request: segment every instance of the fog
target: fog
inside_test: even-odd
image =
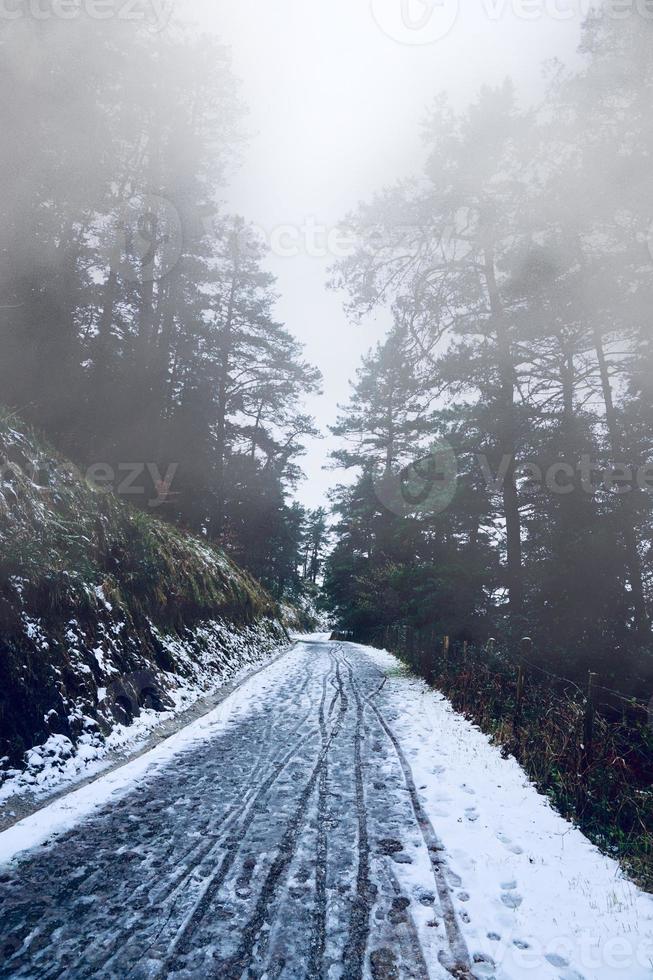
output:
[[[83,861],[61,879],[67,844],[48,839],[30,874],[4,875],[8,968],[15,975],[194,975],[327,976],[427,976],[427,961],[444,975],[522,977],[509,956],[539,950],[538,976],[588,976],[582,949],[600,953],[600,977],[611,978],[598,907],[614,918],[616,865],[653,890],[653,699],[653,0],[48,0],[0,0],[0,780],[37,792],[109,753],[111,731],[144,719],[133,745],[181,710],[186,721],[209,709],[228,678],[246,692],[222,748],[204,743],[185,773],[198,807],[180,790],[177,770],[156,770],[135,823],[127,802],[98,814],[98,836],[82,836]],[[631,937],[628,976],[643,977],[653,928],[632,897],[612,932]],[[583,878],[597,882],[606,869],[604,895],[591,890],[590,942],[576,920],[561,938],[558,891],[566,876],[571,909]],[[578,859],[554,865],[551,804],[577,837]],[[442,804],[442,732],[434,708],[452,729],[459,757],[446,762],[457,796]],[[514,812],[521,790],[540,796],[542,824]],[[528,895],[525,861],[547,873]]]
[[[223,544],[258,574],[283,577],[298,564],[282,542],[299,534],[307,510],[326,507],[336,483],[359,487],[376,466],[409,465],[436,437],[451,438],[473,423],[482,450],[508,459],[502,507],[486,499],[484,523],[520,594],[523,549],[538,540],[528,523],[536,517],[517,467],[539,459],[566,425],[561,450],[566,471],[591,449],[632,453],[631,469],[645,462],[644,372],[651,263],[648,197],[651,4],[486,0],[474,5],[397,0],[309,5],[299,2],[183,3],[22,0],[0,10],[4,81],[3,214],[2,390],[7,407],[37,426],[77,465],[117,471],[132,463],[141,475],[133,489],[166,517]],[[631,527],[624,543],[631,588],[644,606],[646,528]],[[268,521],[276,527],[278,553],[263,543]],[[534,443],[524,420],[542,431]]]
[[[424,158],[420,129],[428,108],[439,92],[446,90],[457,108],[466,107],[483,84],[496,85],[508,76],[514,79],[524,105],[537,103],[545,91],[544,64],[553,58],[575,65],[582,20],[580,4],[561,4],[561,17],[551,16],[551,5],[542,4],[540,15],[521,17],[519,5],[460,4],[450,31],[430,43],[409,43],[422,38],[420,32],[397,40],[383,31],[383,4],[376,13],[368,0],[337,0],[333,3],[310,4],[289,0],[267,5],[252,0],[236,3],[193,0],[179,9],[231,45],[236,73],[242,81],[251,135],[240,170],[234,175],[227,195],[231,206],[270,231],[291,226],[297,254],[291,257],[270,256],[269,265],[280,283],[279,314],[306,346],[308,356],[324,373],[324,394],[309,405],[323,426],[335,422],[336,404],[346,402],[359,357],[386,333],[390,317],[379,313],[362,328],[351,326],[343,312],[341,298],[324,290],[328,267],[337,256],[330,254],[327,236],[354,206],[376,189],[419,171]],[[299,497],[312,507],[321,505],[334,476],[324,470],[329,450],[337,443],[327,434],[311,444],[303,466],[310,478],[300,486]],[[312,226],[318,241],[310,256]],[[415,13],[426,8],[416,1]]]

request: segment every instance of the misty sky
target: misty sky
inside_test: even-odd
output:
[[[324,374],[324,395],[308,402],[322,429],[335,420],[338,402],[345,402],[360,356],[386,333],[390,320],[382,315],[362,328],[347,323],[339,296],[325,290],[326,271],[333,260],[325,235],[357,202],[400,177],[419,171],[422,159],[420,127],[427,106],[438,92],[446,89],[458,109],[471,102],[481,84],[496,84],[512,76],[523,102],[536,101],[543,91],[542,64],[553,57],[573,64],[582,18],[553,16],[552,10],[568,11],[574,2],[543,0],[540,15],[530,0],[531,20],[519,16],[520,4],[485,0],[464,0],[464,11],[456,15],[455,0],[442,0],[423,30],[404,30],[404,42],[423,38],[431,43],[403,43],[385,33],[380,24],[396,35],[402,28],[400,0],[188,0],[176,8],[178,18],[198,21],[232,48],[233,63],[250,113],[246,123],[250,135],[243,166],[229,187],[228,206],[263,228],[277,249],[298,254],[270,255],[269,267],[279,280],[278,316],[304,344],[308,357]],[[312,442],[303,463],[308,479],[298,488],[301,501],[310,506],[320,506],[336,475],[323,470],[333,438]],[[420,0],[407,0],[408,16],[417,19],[429,13]],[[445,32],[446,17],[455,22],[443,39],[431,40],[429,33]]]

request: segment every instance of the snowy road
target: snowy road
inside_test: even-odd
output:
[[[514,763],[507,762],[437,696],[399,674],[392,659],[353,645],[319,641],[303,643],[256,678],[232,703],[213,736],[199,738],[68,833],[51,840],[0,871],[1,977],[146,977],[373,978],[520,977],[547,978],[648,977],[642,943],[651,930],[651,902],[628,883],[614,880],[614,868],[542,802]],[[525,835],[537,834],[545,853],[534,858],[505,831],[515,783],[525,801],[519,818]],[[611,967],[603,945],[610,933],[630,935],[631,953],[626,970]],[[481,775],[475,789],[464,758],[446,761],[459,732]],[[442,752],[438,751],[432,716],[412,741],[405,732],[424,722],[425,695],[431,711],[442,712]],[[482,772],[496,788],[499,772],[506,799],[487,799],[487,821],[478,820],[483,807]],[[570,836],[564,863],[551,850],[558,825]],[[547,875],[554,877],[549,909],[541,901]],[[454,761],[451,779],[460,798],[450,795],[444,774]],[[590,864],[586,888],[574,860]],[[600,888],[609,886],[604,923]],[[594,968],[579,962],[591,955],[599,956]],[[532,910],[527,899],[529,879],[534,890]],[[562,952],[553,940],[569,940]]]

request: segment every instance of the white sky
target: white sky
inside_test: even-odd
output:
[[[399,178],[421,170],[420,124],[434,95],[446,89],[457,108],[465,108],[483,84],[498,84],[507,76],[513,77],[524,104],[537,99],[543,91],[542,63],[554,56],[567,63],[573,62],[581,25],[579,12],[564,16],[582,0],[540,0],[517,0],[459,0],[462,10],[457,12],[457,0],[435,0],[431,18],[424,0],[183,0],[176,13],[200,23],[231,47],[235,72],[242,81],[242,95],[249,108],[248,129],[251,134],[243,166],[229,188],[227,205],[271,234],[282,226],[295,227],[295,256],[270,255],[269,268],[278,277],[278,316],[305,345],[306,355],[324,374],[323,396],[308,403],[323,430],[337,418],[337,404],[346,401],[359,359],[386,331],[390,319],[382,315],[364,327],[350,326],[342,310],[342,298],[325,290],[326,271],[333,260],[318,237],[318,254],[307,255],[302,230],[308,221],[318,228],[332,229],[357,202]],[[302,465],[309,478],[298,488],[301,501],[313,507],[325,503],[325,491],[343,476],[322,470],[335,440],[329,437],[312,443]],[[402,3],[408,17],[426,21],[423,31],[406,29],[402,20]],[[417,45],[448,26],[454,21],[445,37]],[[403,43],[383,32],[379,22],[408,42]],[[284,247],[291,243],[287,233],[279,238]]]

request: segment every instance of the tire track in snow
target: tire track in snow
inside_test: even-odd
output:
[[[179,860],[183,861],[201,855],[181,881],[179,881],[180,875],[173,876],[172,888],[155,895],[155,901],[168,901],[176,895],[180,889],[195,873],[197,866],[212,856],[224,840],[225,832],[233,823],[235,816],[242,814],[249,801],[256,791],[261,771],[267,766],[274,765],[282,753],[278,750],[269,752],[272,741],[273,718],[271,716],[266,722],[264,731],[260,740],[261,744],[257,757],[247,777],[247,781],[250,786],[243,797],[235,803],[222,819],[218,827],[220,832],[208,846],[203,842],[190,848]],[[292,731],[292,735],[296,735],[305,725],[312,712],[312,705]],[[302,699],[308,686],[310,677],[306,676],[297,696]],[[283,716],[289,715],[290,709],[285,709]]]
[[[273,722],[271,717],[266,723],[260,749],[248,776],[248,782],[251,786],[242,799],[233,805],[222,818],[218,825],[219,833],[213,835],[208,844],[204,840],[190,848],[178,860],[185,862],[182,869],[173,874],[163,885],[163,893],[154,894],[154,902],[170,904],[170,908],[164,921],[125,976],[125,980],[131,977],[141,962],[156,945],[176,911],[175,900],[196,876],[202,864],[216,856],[224,845],[226,835],[235,822],[240,819],[260,787],[258,775],[262,768],[278,761],[283,751],[268,752]],[[118,932],[108,951],[105,946],[100,962],[96,959],[90,966],[90,976],[103,975],[122,951],[124,936]],[[292,732],[295,736],[304,726],[313,712],[312,704]],[[302,701],[311,678],[307,674],[298,693],[298,698]],[[291,711],[291,707],[281,711],[285,718]],[[144,885],[136,889],[135,895],[148,886]],[[186,861],[194,859],[192,864],[189,868]],[[149,909],[144,909],[142,919]],[[297,744],[303,743],[304,735]]]
[[[329,791],[329,761],[328,750],[325,754],[318,788],[316,866],[315,877],[316,889],[313,932],[309,962],[306,975],[307,980],[321,980],[324,976],[324,961],[327,933],[327,883],[329,850],[328,845],[328,822],[327,811]],[[338,732],[348,710],[349,702],[343,684],[340,662],[335,654],[329,650],[329,657],[335,665],[335,692],[326,717],[331,718],[336,702],[341,701],[338,716]],[[329,740],[323,702],[319,710],[319,719],[323,742],[326,747]]]
[[[442,965],[459,980],[473,980],[470,957],[465,940],[459,925],[445,873],[446,865],[443,857],[444,847],[437,835],[429,818],[419,798],[411,767],[395,734],[378,707],[372,700],[373,694],[366,701],[393,747],[400,764],[416,821],[418,825],[426,846],[439,899],[451,956],[441,958]]]
[[[403,980],[423,980],[422,950],[430,949],[427,961],[436,972],[471,978],[468,961],[454,955],[456,919],[445,914],[451,879],[435,834],[419,822],[420,804],[407,760],[382,710],[371,702],[382,692],[383,676],[362,653],[343,644],[323,643],[302,651],[287,674],[266,687],[265,710],[237,718],[214,742],[195,747],[180,767],[172,767],[88,824],[86,833],[62,840],[45,853],[34,853],[16,871],[5,909],[12,914],[0,932],[15,942],[16,958],[0,969],[0,976],[68,977],[72,980],[93,975],[120,980],[168,975],[240,978],[292,976],[326,980],[327,969],[348,980],[382,976],[388,948],[397,954],[396,970]],[[423,853],[415,819],[431,859],[419,875],[440,898],[442,928],[436,934],[417,933],[400,886],[410,895],[411,874],[377,855],[375,840],[392,827],[404,827]],[[238,885],[255,857],[260,869],[239,895]],[[373,781],[379,765],[379,776],[392,772],[393,793],[383,792],[383,778]],[[448,952],[437,966],[441,948]]]
[[[369,929],[369,921],[376,890],[370,879],[370,853],[362,760],[362,747],[364,708],[363,703],[354,680],[352,665],[343,657],[348,668],[349,678],[356,704],[356,724],[354,736],[354,760],[355,804],[358,827],[358,867],[356,881],[356,891],[350,919],[349,935],[343,957],[344,970],[343,975],[344,980],[360,980],[363,976]]]
[[[311,944],[311,952],[307,972],[307,980],[320,980],[323,975],[323,963],[326,944],[327,910],[328,833],[327,828],[327,809],[329,785],[329,770],[327,753],[321,770],[318,787],[316,864],[315,875],[315,905],[313,919],[313,934]],[[323,697],[319,711],[319,721],[323,747],[326,744],[328,736],[324,708],[325,697]],[[338,688],[328,711],[330,717],[338,692]],[[338,667],[335,674],[339,684]]]
[[[319,757],[303,790],[293,816],[287,825],[278,847],[277,852],[264,882],[253,914],[242,929],[238,948],[235,954],[217,968],[211,975],[222,980],[238,980],[248,971],[255,956],[256,943],[265,923],[269,906],[283,882],[295,854],[308,806],[321,774],[327,763],[329,749],[340,731],[345,708],[340,713],[333,727],[322,743]],[[323,717],[326,701],[326,678],[319,709],[319,715]]]
[[[330,705],[328,714],[330,718],[339,697],[345,713],[348,707],[348,699],[344,687],[340,670],[340,661],[339,662],[336,657],[336,689]]]
[[[408,906],[403,910],[403,931],[398,924],[394,924],[396,938],[394,943],[388,944],[388,948],[394,953],[394,944],[402,956],[401,971],[400,976],[415,980],[430,980],[427,964],[427,957],[423,949],[410,907]],[[392,892],[397,899],[403,898],[404,894],[398,879],[392,867],[382,868],[380,873],[387,887],[384,892],[388,897]]]
[[[242,809],[242,818],[234,831],[226,841],[227,853],[216,869],[203,883],[200,894],[178,931],[169,947],[161,967],[152,974],[157,977],[168,972],[176,958],[190,951],[190,941],[210,907],[211,901],[219,891],[237,859],[247,831],[255,819],[258,805],[281,775],[296,757],[298,752],[306,744],[307,734],[305,731],[297,740],[259,787],[254,789],[248,802]],[[310,707],[297,730],[298,732],[314,712]],[[315,730],[311,728],[310,735],[314,734]]]

